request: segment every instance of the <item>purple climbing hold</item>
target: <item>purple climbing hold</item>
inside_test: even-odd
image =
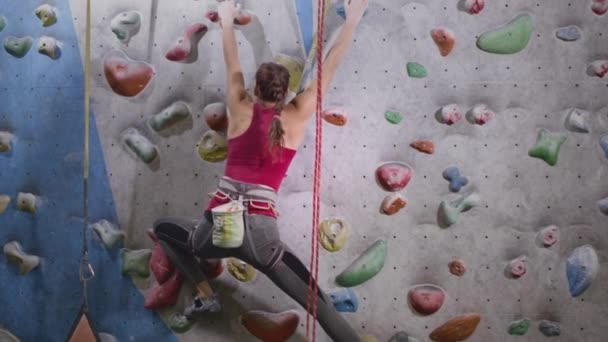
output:
[[[443,174],[444,179],[448,180],[450,184],[449,187],[450,191],[455,192],[459,192],[462,188],[468,184],[468,178],[461,176],[459,169],[456,167],[450,167],[444,170]]]
[[[355,312],[358,310],[358,306],[359,302],[356,293],[350,288],[340,289],[329,294],[331,300],[335,307],[337,311],[342,312]]]
[[[580,31],[580,30],[577,26],[573,25],[569,25],[571,26],[562,27],[558,29],[556,33],[556,37],[564,41],[569,41],[567,42],[579,40],[581,36]]]

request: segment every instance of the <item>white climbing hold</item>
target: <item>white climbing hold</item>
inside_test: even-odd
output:
[[[11,143],[13,136],[10,132],[0,131],[0,153],[5,152],[9,152],[12,148]]]
[[[120,241],[124,239],[125,233],[119,230],[117,226],[104,219],[92,224],[92,228],[96,235],[99,239],[102,244],[107,248],[105,249],[110,249],[114,246]]]
[[[40,258],[37,256],[28,254],[24,252],[22,247],[19,242],[12,241],[5,244],[3,248],[3,251],[9,261],[16,264],[19,268],[20,274],[24,275],[28,273],[40,265]]]
[[[572,108],[569,112],[566,119],[565,124],[566,129],[573,132],[580,133],[589,133],[590,129],[587,121],[589,117],[589,112],[576,108]]]
[[[0,329],[0,341],[5,342],[20,342],[20,340],[10,332],[8,330],[1,328]]]
[[[55,8],[54,8],[48,4],[44,4],[40,6],[35,10],[36,17],[37,16],[42,22],[44,27],[47,27],[52,25],[57,22],[57,18]]]
[[[447,125],[451,125],[459,121],[462,117],[462,112],[457,104],[450,104],[441,108],[439,113],[438,120],[442,123]]]
[[[599,77],[602,78],[607,74],[608,74],[608,60],[597,60],[593,62],[592,62],[590,66],[591,69],[594,74]]]
[[[139,12],[135,11],[127,11],[118,14],[111,20],[110,25],[112,31],[121,42],[128,44],[131,38],[136,35],[139,31],[141,26],[142,16]]]
[[[470,123],[478,125],[483,125],[487,123],[491,119],[494,114],[488,107],[487,105],[483,104],[477,104],[471,108],[471,109],[467,114],[467,119]]]
[[[21,211],[31,212],[29,213],[35,214],[36,210],[36,205],[37,199],[35,195],[30,193],[19,193],[17,199],[17,209]]]
[[[39,53],[47,56],[53,60],[55,60],[59,58],[61,54],[60,44],[55,38],[46,36],[39,37],[38,46],[38,51]]]

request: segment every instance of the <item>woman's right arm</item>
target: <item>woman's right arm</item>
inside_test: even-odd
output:
[[[345,0],[345,4],[346,19],[335,41],[323,63],[322,94],[325,94],[330,85],[337,70],[351,44],[354,32],[364,13],[367,7],[368,0]],[[307,121],[316,110],[317,82],[316,75],[310,85],[290,103],[296,108],[296,115],[302,119]]]

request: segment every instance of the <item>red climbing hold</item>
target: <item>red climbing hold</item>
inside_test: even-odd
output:
[[[432,38],[437,45],[442,56],[446,56],[450,54],[455,44],[455,37],[454,33],[450,30],[446,28],[436,28],[431,31]]]
[[[169,279],[165,283],[155,286],[147,295],[145,300],[144,307],[148,309],[158,309],[173,305],[177,302],[179,292],[183,282],[183,277],[180,272],[175,271]]]
[[[466,0],[465,2],[465,6],[467,10],[470,14],[477,14],[481,12],[484,9],[485,5],[485,0]]]
[[[130,59],[122,52],[118,50],[113,50],[104,58],[104,73],[110,87],[118,94],[127,97],[132,97],[138,95],[148,84],[154,75],[154,69],[149,63],[134,61]]]
[[[196,47],[195,45],[198,41],[207,31],[207,26],[201,23],[197,23],[192,25],[187,28],[185,33],[183,37],[180,37],[167,53],[166,58],[171,61],[181,62],[190,58],[192,53]]]
[[[293,311],[288,311],[280,313],[271,313],[260,311],[249,311],[241,316],[241,322],[246,329],[254,336],[265,342],[283,342],[293,335],[299,323],[299,317],[297,313]]]
[[[393,162],[387,162],[379,166],[376,170],[376,178],[382,188],[387,191],[394,192],[399,191],[406,187],[412,177],[413,172],[410,166],[402,162],[395,161]]]
[[[210,280],[214,279],[218,277],[223,273],[224,269],[224,264],[222,259],[208,259],[206,260],[201,260],[200,265],[207,278]]]
[[[338,126],[343,126],[347,123],[348,119],[345,112],[341,109],[334,108],[332,109],[328,109],[323,112],[323,116],[324,120],[331,124]]]
[[[408,296],[412,308],[421,315],[430,315],[438,311],[442,307],[445,297],[444,290],[434,285],[417,285],[409,291]]]
[[[218,131],[224,131],[228,125],[228,121],[226,107],[224,103],[220,102],[215,102],[217,103],[212,103],[204,107],[203,112],[207,125],[213,130]]]
[[[152,229],[148,229],[148,235],[152,240],[154,244],[150,261],[150,268],[155,278],[159,284],[165,283],[171,276],[176,269],[164,252],[159,242]]]
[[[449,266],[450,273],[459,277],[463,276],[466,272],[466,268],[464,262],[460,260],[454,260],[450,262],[448,266]]]
[[[428,140],[420,140],[414,142],[410,144],[411,147],[421,152],[428,154],[433,154],[434,152],[434,145],[432,141]]]

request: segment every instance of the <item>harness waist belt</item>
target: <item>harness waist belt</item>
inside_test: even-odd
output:
[[[227,177],[223,177],[219,182],[218,187],[221,190],[243,195],[247,199],[254,199],[268,200],[274,202],[276,202],[278,196],[274,189],[267,187],[263,185],[244,183],[233,180]],[[242,184],[244,189],[239,189],[237,185],[241,185]]]

